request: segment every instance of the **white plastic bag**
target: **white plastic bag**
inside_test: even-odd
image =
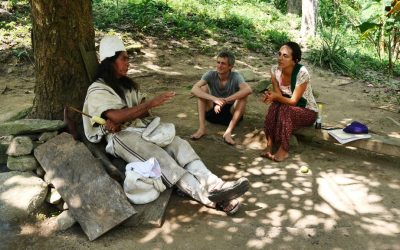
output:
[[[126,177],[124,181],[124,191],[130,201],[135,204],[145,204],[156,200],[159,196],[166,188],[161,179],[161,169],[158,162],[155,158],[151,158],[147,161],[143,162],[134,162],[127,164],[126,169]]]

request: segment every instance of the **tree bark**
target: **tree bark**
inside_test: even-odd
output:
[[[288,13],[295,14],[301,16],[302,12],[302,0],[288,0],[287,3]]]
[[[313,37],[316,35],[317,21],[317,0],[303,0],[302,3],[302,16],[301,33],[301,37],[304,39],[311,37]]]
[[[94,37],[94,30],[92,16],[92,8],[90,0],[31,0],[32,14],[32,26],[33,31],[32,42],[35,60],[35,74],[36,78],[35,91],[35,95],[32,112],[30,117],[34,118],[51,119],[62,119],[63,115],[63,107],[69,105],[81,108],[85,97],[86,91],[90,83],[85,68],[83,60],[80,53],[79,44],[82,44],[88,50],[95,50]]]

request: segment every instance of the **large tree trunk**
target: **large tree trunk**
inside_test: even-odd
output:
[[[288,13],[295,14],[299,15],[299,17],[302,13],[302,0],[288,0],[287,3]]]
[[[32,42],[34,51],[36,80],[35,91],[35,96],[31,118],[54,119],[62,119],[63,115],[63,107],[69,105],[81,108],[89,82],[85,69],[84,63],[80,53],[79,44],[82,44],[88,50],[94,50],[94,30],[92,17],[91,0],[31,0],[33,32]]]
[[[316,35],[317,21],[317,0],[303,0],[302,3],[302,18],[301,31],[301,35],[302,39],[305,39],[309,37],[313,37]]]

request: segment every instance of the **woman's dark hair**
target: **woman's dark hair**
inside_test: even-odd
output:
[[[115,77],[115,71],[113,65],[113,64],[118,57],[121,53],[121,51],[117,52],[116,52],[114,56],[110,57],[108,57],[102,61],[98,68],[95,78],[97,80],[100,78],[102,78],[106,84],[114,90],[121,98],[125,100],[124,90],[126,89],[130,90],[134,89],[137,90],[139,89],[139,85],[134,81],[131,78],[124,76],[120,78],[119,79]]]
[[[295,63],[299,63],[301,60],[301,53],[302,55],[301,49],[298,43],[289,41],[291,42],[283,44],[291,48],[292,52],[292,58]]]

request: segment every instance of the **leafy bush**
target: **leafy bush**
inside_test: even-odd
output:
[[[283,32],[275,30],[269,30],[264,33],[267,38],[271,43],[275,45],[276,48],[278,48],[283,44],[289,41],[290,41],[290,39],[289,35],[285,32]]]
[[[343,41],[338,33],[334,33],[324,32],[321,38],[321,43],[318,48],[313,48],[311,51],[311,61],[315,64],[321,67],[328,68],[332,71],[337,72],[343,74],[351,75],[355,75],[356,73],[350,60],[346,50],[343,45]]]

